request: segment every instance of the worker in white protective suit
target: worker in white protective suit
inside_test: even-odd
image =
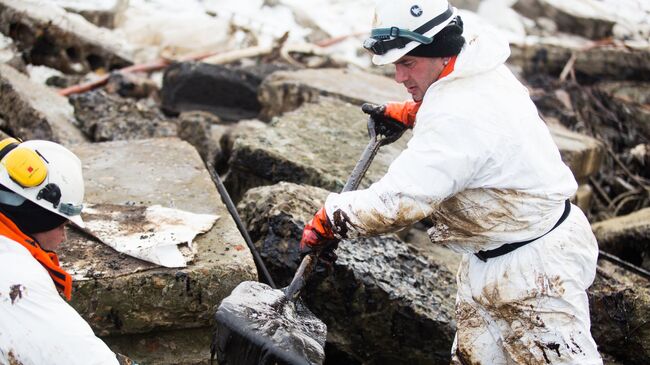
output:
[[[385,176],[367,189],[329,195],[323,207],[305,227],[300,246],[319,250],[330,241],[348,237],[377,235],[398,230],[428,217],[434,225],[428,231],[432,242],[464,254],[457,276],[458,289],[456,305],[457,331],[452,350],[452,364],[603,364],[591,335],[587,290],[595,276],[598,247],[587,220],[582,211],[567,200],[576,192],[577,184],[569,168],[562,162],[559,152],[526,89],[503,64],[510,54],[507,41],[491,30],[465,27],[456,10],[445,0],[386,0],[377,5],[374,29],[363,46],[374,53],[373,62],[379,65],[394,63],[395,80],[406,87],[414,101],[365,108],[378,123],[400,123],[413,128],[413,135],[406,148],[390,166]]]
[[[62,146],[53,142],[36,140],[21,143],[11,137],[0,142],[0,364],[120,364],[115,355],[93,332],[90,327],[74,309],[64,301],[59,292],[70,301],[72,289],[72,277],[60,267],[58,257],[54,251],[66,238],[64,226],[70,221],[83,228],[83,222],[80,215],[84,193],[84,185],[80,161],[74,154]]]

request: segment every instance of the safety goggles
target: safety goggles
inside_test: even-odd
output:
[[[453,9],[450,5],[446,11],[427,22],[413,31],[406,29],[396,27],[384,28],[377,28],[372,30],[370,38],[366,39],[363,44],[363,47],[376,55],[383,55],[393,49],[403,48],[409,43],[413,41],[423,44],[429,44],[433,41],[432,37],[423,36],[424,34],[450,18],[453,14]]]

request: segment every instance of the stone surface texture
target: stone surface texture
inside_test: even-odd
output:
[[[74,108],[74,113],[82,130],[89,136],[92,141],[100,142],[104,141],[142,139],[158,137],[171,137],[177,135],[178,123],[175,119],[169,119],[162,115],[157,106],[149,98],[137,101],[133,99],[120,97],[114,94],[110,94],[102,90],[94,90],[85,93],[72,95],[69,99]]]
[[[221,124],[221,120],[214,115],[206,112],[196,111],[191,112],[184,112],[180,114],[179,118],[178,137],[193,145],[197,150],[204,161],[212,163],[216,166],[219,165],[220,159],[222,154],[220,144],[220,139],[226,132],[229,126]]]
[[[230,171],[224,183],[235,200],[250,187],[285,181],[305,184],[322,187],[331,191],[340,191],[368,142],[367,129],[367,116],[361,112],[360,107],[334,99],[321,99],[320,103],[308,103],[296,110],[274,119],[268,126],[257,125],[254,133],[244,132],[240,133],[234,132],[224,144],[228,150]],[[361,184],[365,188],[383,176],[389,165],[405,146],[410,135],[409,131],[398,141],[391,145],[382,147]]]
[[[79,129],[74,125],[75,121],[72,108],[65,97],[59,95],[48,87],[32,82],[27,76],[4,64],[0,64],[0,117],[7,123],[3,127],[14,136],[24,140],[33,139],[41,139],[52,140],[63,144],[80,143],[88,140]]]
[[[89,71],[99,69],[110,70],[127,66],[132,63],[133,53],[132,47],[123,40],[112,34],[109,30],[100,28],[90,23],[78,14],[67,13],[64,9],[49,1],[29,0],[0,0],[0,32],[12,38],[28,63],[39,65],[44,65],[57,69],[65,73],[85,73]]]
[[[99,2],[95,1],[75,0],[53,0],[53,2],[62,7],[67,11],[76,13],[82,16],[88,21],[98,26],[111,29],[121,22],[124,16],[125,11],[129,5],[129,0],[111,0],[109,1],[103,0]]]
[[[554,124],[549,124],[548,126],[554,141],[559,149],[563,160],[571,169],[575,177],[579,182],[584,183],[592,176],[597,173],[599,169],[604,156],[604,148],[601,142],[591,137],[571,131],[563,126]]]
[[[624,216],[620,216],[593,224],[592,228],[597,239],[601,249],[643,268],[650,271],[650,208],[646,208]]]
[[[316,101],[323,96],[329,96],[358,106],[365,102],[380,104],[390,101],[397,101],[410,100],[410,96],[402,85],[387,77],[361,71],[342,69],[305,69],[297,71],[281,71],[275,72],[265,78],[260,87],[258,96],[263,108],[260,114],[261,119],[268,120],[272,117],[296,109],[304,103]]]
[[[108,142],[73,146],[72,150],[82,159],[86,188],[85,202],[92,204],[112,204],[149,206],[157,204],[197,213],[215,214],[220,217],[210,231],[197,237],[194,241],[197,252],[194,261],[184,268],[162,268],[124,255],[69,228],[70,240],[62,247],[61,260],[65,268],[74,277],[72,305],[88,322],[98,336],[110,336],[115,343],[124,343],[121,336],[154,333],[170,330],[199,329],[211,326],[214,312],[219,303],[240,281],[257,279],[256,269],[249,251],[233,220],[221,200],[215,187],[198,154],[192,146],[175,138]],[[210,352],[207,346],[203,354]]]
[[[431,262],[394,237],[385,237],[341,241],[336,252],[338,258],[331,274],[316,273],[303,292],[308,307],[327,324],[329,352],[326,347],[326,358],[333,363],[362,364],[447,364],[454,332],[453,309],[455,297],[454,290],[454,274],[443,265]],[[299,242],[304,224],[322,204],[328,192],[319,188],[286,183],[250,189],[237,207],[254,241],[278,285],[286,285],[290,280],[299,262]]]
[[[643,45],[639,46],[631,45],[605,45],[593,47],[590,41],[580,38],[543,37],[529,36],[524,40],[510,43],[511,55],[508,60],[509,64],[521,67],[526,74],[542,73],[559,76],[574,52],[576,57],[573,68],[577,74],[594,79],[627,80],[650,80],[650,64],[646,61],[650,56],[650,46]]]
[[[591,319],[591,331],[600,351],[614,356],[624,364],[642,365],[650,363],[650,328],[647,323],[650,316],[650,281],[649,281],[600,259],[598,274],[595,281],[588,291],[590,301]]]
[[[554,21],[558,31],[582,36],[590,39],[597,40],[613,36],[613,28],[616,23],[614,16],[606,12],[598,12],[596,8],[592,8],[591,11],[583,11],[591,8],[580,3],[573,7],[571,2],[536,0],[519,0],[514,3],[513,7],[519,14],[533,19],[543,17]]]
[[[162,107],[167,113],[174,114],[184,111],[191,111],[200,110],[210,112],[225,120],[230,121],[256,117],[260,109],[260,105],[257,99],[257,89],[261,81],[260,77],[246,70],[218,65],[203,63],[184,62],[171,65],[165,71],[161,93]]]

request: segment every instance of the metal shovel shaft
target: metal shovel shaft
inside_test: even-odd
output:
[[[371,135],[371,139],[366,147],[343,188],[341,192],[356,190],[374,158],[382,145],[386,143],[384,139],[377,139],[375,135]],[[294,301],[298,298],[302,289],[305,285],[318,260],[317,259],[318,253],[305,255],[290,284],[286,289],[285,294],[288,299]]]

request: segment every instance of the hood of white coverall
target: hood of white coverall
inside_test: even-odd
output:
[[[433,84],[448,82],[459,78],[463,78],[487,72],[496,68],[504,64],[510,55],[510,50],[508,41],[500,33],[490,26],[484,23],[474,15],[470,14],[463,14],[462,16],[464,29],[463,36],[466,42],[455,63],[453,72],[442,79]]]

